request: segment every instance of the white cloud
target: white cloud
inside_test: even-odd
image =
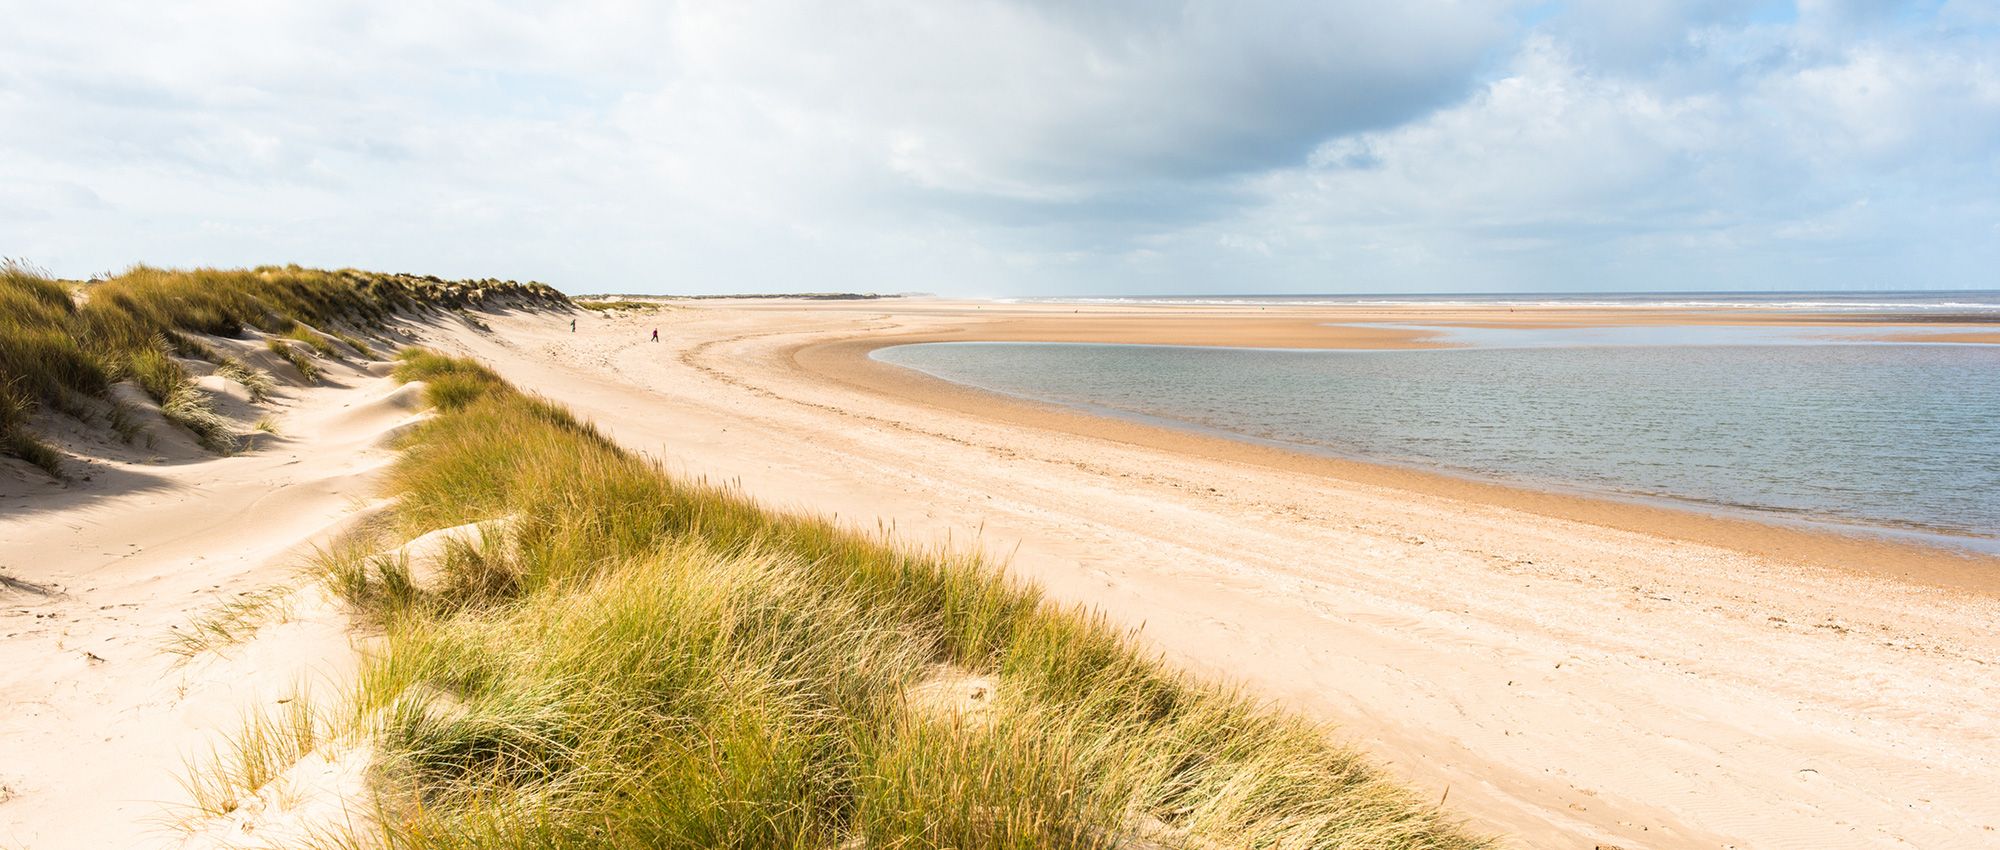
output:
[[[1635,75],[1588,68],[1565,44],[1533,36],[1505,71],[1464,102],[1394,129],[1328,140],[1303,168],[1275,171],[1255,181],[1266,202],[1249,217],[1217,225],[1237,235],[1287,233],[1294,252],[1284,282],[1304,288],[1400,289],[1413,280],[1435,289],[1624,287],[1641,288],[1994,285],[1987,269],[2000,255],[1982,232],[2000,209],[1999,70],[1980,53],[1896,40],[1851,44],[1836,54],[1797,52],[1794,62],[1739,67],[1719,85],[1689,88],[1686,74]]]
[[[2000,66],[1986,53],[1971,56],[1917,51],[1883,45],[1864,45],[1827,64],[1801,68],[1759,81],[1756,104],[1785,125],[1786,134],[1801,153],[1818,159],[1857,160],[1864,164],[1893,166],[1901,162],[1943,159],[1948,162],[1993,157],[1995,140],[2000,138]]]
[[[1641,261],[1702,270],[1715,285],[1809,285],[1824,276],[1783,278],[1785,259],[1847,240],[1876,252],[1850,283],[1906,257],[1942,283],[1981,282],[1965,272],[1989,258],[2000,116],[1995,20],[1968,3],[1923,10],[1868,2],[1804,2],[1793,16],[1715,2],[1578,3],[1526,26],[1504,0],[1225,4],[956,2],[428,4],[49,3],[0,0],[12,30],[0,49],[0,250],[81,275],[133,261],[231,264],[292,261],[546,279],[577,289],[909,289],[1014,291],[1660,285]]]

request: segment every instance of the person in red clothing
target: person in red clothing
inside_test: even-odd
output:
[[[652,332],[651,342],[659,342],[659,332],[656,327]]]

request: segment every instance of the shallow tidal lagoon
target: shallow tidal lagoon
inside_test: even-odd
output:
[[[2000,345],[1875,343],[1827,328],[1637,327],[1540,330],[1438,329],[1452,349],[1390,351],[1316,351],[1093,344],[939,343],[883,348],[875,358],[983,389],[1102,413],[1365,460],[1418,466],[1515,482],[1910,533],[1985,551],[2000,551]]]

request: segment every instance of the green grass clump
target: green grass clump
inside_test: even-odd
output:
[[[336,330],[328,333],[334,338],[347,345],[363,358],[372,360],[376,356],[373,348],[369,343],[357,336]]]
[[[576,300],[572,302],[575,306],[585,309],[600,312],[628,311],[651,312],[666,309],[666,305],[650,301],[622,300]]]
[[[77,320],[77,311],[66,289],[40,272],[14,262],[0,263],[0,380],[15,384],[17,391],[37,401],[52,401],[66,393],[101,394],[109,384],[102,361],[91,355],[84,342],[69,330]]]
[[[158,402],[162,415],[169,421],[187,428],[205,448],[220,454],[232,453],[239,444],[230,422],[216,411],[211,400],[188,376],[184,368],[164,351],[160,348],[144,349],[132,353],[128,362],[132,378],[146,393]]]
[[[392,374],[398,381],[407,382],[426,382],[426,399],[433,405],[443,410],[458,410],[494,391],[506,388],[503,382],[489,370],[471,361],[451,358],[418,347],[408,347],[399,352],[397,366]]]
[[[25,430],[16,428],[0,432],[0,454],[21,459],[41,469],[51,477],[63,478],[63,453]]]
[[[133,352],[127,360],[127,374],[138,386],[156,401],[162,403],[182,385],[188,381],[186,371],[164,351],[158,348],[148,348]]]
[[[105,281],[66,285],[23,263],[0,261],[0,380],[31,413],[42,409],[88,421],[95,419],[85,399],[106,397],[111,383],[145,370],[153,384],[148,390],[161,399],[169,377],[157,362],[136,363],[163,351],[225,365],[228,359],[201,335],[239,338],[253,330],[302,343],[325,357],[338,354],[329,337],[306,326],[381,329],[392,315],[458,310],[504,308],[567,308],[568,299],[544,284],[492,280],[447,281],[434,277],[280,266],[239,269],[170,270],[138,265]],[[0,433],[0,450],[10,455],[48,457],[46,445],[25,432],[24,419]],[[319,370],[300,352],[293,363],[310,382]],[[358,338],[334,334],[367,358],[373,351]],[[201,426],[199,409],[181,407],[184,423]],[[246,381],[255,397],[269,394]]]
[[[66,330],[75,320],[76,309],[67,290],[41,272],[11,260],[0,263],[0,454],[25,460],[60,478],[62,454],[28,431],[28,419],[44,404],[59,410],[74,409],[74,395],[103,395],[110,383],[104,362]]]
[[[229,814],[253,798],[257,792],[333,736],[328,723],[320,717],[308,695],[297,692],[272,709],[258,712],[247,718],[238,734],[209,754],[204,763],[185,772],[182,783],[198,815],[217,817]]]
[[[134,443],[138,437],[146,433],[146,428],[136,408],[121,400],[114,399],[110,403],[108,423],[121,442],[129,445]]]
[[[284,338],[302,343],[309,347],[323,357],[336,357],[337,351],[332,341],[326,336],[300,323],[295,322],[289,330],[282,334]]]
[[[273,337],[266,340],[267,349],[294,367],[304,381],[312,384],[318,380],[319,368],[310,355],[292,346],[283,339]]]
[[[177,356],[219,363],[223,357],[214,348],[196,337],[176,331],[162,331],[158,338]]]
[[[12,456],[26,461],[42,469],[52,477],[62,477],[62,454],[26,430],[27,421],[33,411],[33,403],[27,396],[16,389],[14,380],[0,385],[0,455]]]
[[[275,388],[275,383],[268,373],[244,363],[238,358],[226,356],[217,361],[216,374],[237,383],[245,388],[252,402],[262,402],[270,397]]]
[[[377,736],[383,808],[370,839],[392,847],[764,847],[1105,848],[1147,846],[1474,848],[1489,846],[1389,782],[1313,724],[1172,671],[1095,615],[1058,605],[974,559],[910,550],[812,518],[772,513],[733,493],[673,478],[548,402],[522,395],[478,364],[406,349],[396,375],[426,382],[442,413],[410,434],[387,482],[398,505],[380,540],[352,542],[321,557],[333,587],[383,627],[387,650],[364,671],[352,716]],[[508,517],[503,540],[450,548],[434,568],[372,553],[429,530]]]

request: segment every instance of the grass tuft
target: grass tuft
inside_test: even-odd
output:
[[[323,357],[335,357],[338,353],[332,341],[326,336],[308,327],[302,323],[294,322],[289,330],[283,334],[283,338],[302,343],[314,350],[319,355]]]
[[[137,409],[120,400],[112,399],[109,411],[109,425],[123,444],[131,445],[147,431]]]
[[[162,404],[183,384],[189,380],[186,372],[161,346],[134,351],[127,362],[127,372],[132,380],[150,397]]]
[[[319,368],[310,355],[294,347],[282,339],[275,337],[266,340],[267,349],[293,366],[305,382],[314,384],[318,380]]]
[[[220,362],[222,356],[210,345],[196,337],[173,330],[163,330],[160,335],[174,354],[181,357],[197,359],[213,362]]]
[[[53,477],[61,477],[60,458],[47,456],[48,447],[28,433],[25,427],[34,410],[34,403],[16,388],[17,378],[0,384],[0,453],[22,459],[41,467]]]
[[[63,467],[64,455],[52,446],[22,428],[10,428],[0,431],[0,455],[11,456],[25,461],[41,469],[51,477],[59,479],[64,478]]]
[[[166,419],[184,427],[194,434],[201,445],[213,452],[224,455],[233,453],[239,447],[239,440],[230,422],[213,408],[212,403],[191,381],[184,384],[162,404],[161,409]]]
[[[197,815],[217,818],[229,814],[255,798],[258,792],[326,741],[332,733],[328,721],[318,715],[309,696],[295,693],[272,710],[256,713],[246,719],[240,731],[222,746],[214,749],[203,763],[189,765],[181,781]]]
[[[101,397],[111,384],[103,362],[71,330],[79,318],[68,291],[42,272],[13,261],[0,262],[0,386],[8,387],[8,393],[31,404],[60,404],[70,393]]]
[[[439,409],[449,411],[462,409],[492,392],[505,388],[504,383],[489,370],[471,361],[447,357],[421,348],[411,347],[398,352],[398,365],[392,373],[396,379],[405,383],[419,381],[426,382],[426,399]]]
[[[265,401],[270,397],[275,388],[275,383],[268,373],[244,363],[236,357],[223,357],[219,360],[215,373],[244,387],[253,403]]]
[[[159,347],[133,352],[129,362],[133,379],[144,391],[158,402],[163,416],[169,421],[187,428],[204,447],[219,454],[229,454],[237,448],[238,440],[229,421],[215,410],[212,400],[189,378],[185,370],[165,352],[166,345],[162,342]]]
[[[580,308],[604,313],[625,311],[642,312],[653,312],[668,309],[667,305],[652,301],[622,300],[573,300],[573,304]]]
[[[375,359],[375,351],[369,343],[355,335],[339,331],[330,331],[330,335],[347,345],[363,358],[370,360]]]
[[[166,641],[165,651],[186,660],[205,653],[218,652],[247,640],[266,624],[283,621],[290,615],[293,590],[287,587],[275,587],[257,591],[248,591],[235,598],[217,605],[198,616],[184,628],[176,628]]]

